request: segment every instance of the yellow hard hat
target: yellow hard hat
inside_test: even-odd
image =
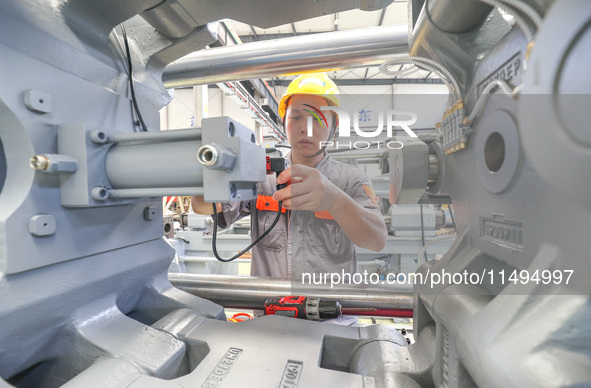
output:
[[[326,73],[311,73],[301,75],[294,79],[289,85],[285,94],[279,103],[278,112],[281,118],[285,116],[287,108],[287,102],[292,95],[299,94],[304,94],[319,95],[327,99],[335,106],[340,106],[339,97],[338,99],[339,93],[337,85],[330,79]]]

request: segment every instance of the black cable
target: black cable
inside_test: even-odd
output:
[[[132,103],[141,126],[142,131],[147,132],[147,128],[140,112],[137,102],[134,85],[132,63],[131,56],[128,41],[126,32],[125,28],[123,24],[121,24],[122,36],[123,36],[128,66],[128,73],[131,96]]]
[[[420,204],[420,215],[421,231],[421,235],[423,248],[425,245],[425,235],[424,231],[423,212],[423,206],[424,205]],[[426,263],[427,259],[426,249],[424,253]]]
[[[218,253],[216,245],[217,231],[218,218],[217,207],[216,203],[213,203],[213,219],[214,223],[213,227],[212,248],[214,255],[216,259],[222,262],[229,262],[234,260],[241,256],[248,251],[260,241],[269,234],[269,233],[275,226],[279,220],[281,214],[282,206],[282,201],[279,200],[278,213],[275,219],[269,228],[260,236],[245,249],[234,256],[228,259],[221,258]]]
[[[139,121],[136,121],[135,117],[135,111],[133,105],[133,103],[130,99],[129,103],[130,109],[130,115],[132,120],[132,124],[134,129],[134,132],[137,132],[137,126],[139,125]]]

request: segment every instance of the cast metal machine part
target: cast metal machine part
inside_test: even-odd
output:
[[[419,273],[488,273],[493,275],[478,284],[447,284],[434,287],[424,284],[415,286],[414,322],[417,344],[431,348],[437,355],[432,371],[432,385],[461,387],[484,386],[564,386],[588,383],[591,379],[590,324],[584,317],[590,313],[589,269],[586,261],[589,208],[589,190],[583,188],[591,170],[588,143],[581,131],[588,119],[589,73],[581,63],[591,55],[590,36],[591,7],[584,1],[502,1],[503,13],[477,1],[433,0],[411,2],[413,29],[410,47],[411,56],[430,57],[450,70],[461,85],[463,120],[448,121],[436,141],[422,145],[415,139],[404,140],[403,150],[390,151],[391,183],[398,194],[392,199],[397,203],[437,203],[446,198],[453,201],[458,237],[450,250],[441,260],[428,262],[419,269]],[[516,15],[525,18],[534,40],[528,42],[520,28],[505,23]],[[544,18],[539,28],[531,28],[532,20],[518,9],[527,5]],[[435,156],[439,167],[435,180],[428,177],[431,154]],[[435,336],[424,340],[419,332],[423,326],[435,325]],[[541,274],[557,274],[553,283],[542,282]],[[517,282],[501,278],[506,273],[524,276]],[[540,373],[552,364],[552,375]],[[569,282],[557,276],[571,273]]]

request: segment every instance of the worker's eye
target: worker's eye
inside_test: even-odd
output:
[[[301,118],[299,115],[292,115],[288,117],[292,120],[297,120]]]

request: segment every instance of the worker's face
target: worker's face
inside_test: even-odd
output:
[[[326,99],[320,96],[314,95],[293,95],[289,101],[286,113],[285,124],[289,143],[292,147],[292,151],[302,156],[309,157],[315,154],[322,148],[320,142],[328,140],[332,126],[333,116],[331,111],[320,111],[320,107],[329,105]],[[308,117],[312,117],[313,129],[312,134],[309,138],[307,129]],[[319,110],[326,119],[326,123],[319,112]]]

